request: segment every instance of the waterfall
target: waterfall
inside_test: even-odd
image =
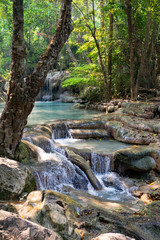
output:
[[[44,87],[46,91],[44,97],[43,95],[42,100],[47,101],[53,100],[52,99],[52,83],[53,81],[51,72],[50,71],[47,75],[46,80],[45,78],[45,83]]]
[[[87,179],[81,170],[76,166],[71,163],[64,154],[65,154],[65,151],[59,151],[55,148],[54,147],[54,152],[48,153],[47,153],[41,148],[37,146],[36,145],[36,150],[38,153],[38,164],[35,165],[37,166],[32,166],[31,169],[34,175],[37,189],[43,190],[45,189],[49,189],[61,192],[63,192],[65,186],[69,186],[73,188],[81,189],[82,190],[87,189],[88,180]]]
[[[103,156],[93,152],[91,154],[91,164],[92,168],[95,173],[103,174],[109,171],[110,169],[110,158],[107,156]]]
[[[57,139],[68,138],[72,138],[72,137],[67,124],[65,123],[63,123],[61,124],[54,129],[53,128],[52,134],[52,138],[53,140]]]
[[[95,190],[89,182],[88,187],[88,192],[93,195],[106,199],[118,201],[121,200],[121,201],[132,200],[134,199],[132,195],[129,192],[127,187],[118,174],[111,171],[110,168],[110,159],[108,156],[104,156],[93,152],[91,154],[91,165],[94,172],[99,181],[103,188],[102,190],[98,191]]]
[[[90,159],[90,163],[93,171],[96,176],[102,187],[102,190],[95,190],[82,170],[77,166],[70,162],[66,156],[65,147],[69,141],[70,146],[73,146],[73,142],[77,141],[77,139],[72,139],[69,130],[68,125],[63,122],[51,126],[53,127],[52,139],[47,142],[46,140],[45,144],[40,144],[40,147],[33,145],[34,139],[27,136],[25,139],[29,141],[33,146],[34,151],[36,151],[38,156],[38,162],[33,166],[29,166],[35,178],[37,189],[43,190],[45,189],[49,189],[64,193],[68,192],[72,189],[84,190],[91,194],[105,199],[119,201],[126,201],[134,199],[132,196],[118,174],[111,172],[110,167],[111,162],[110,157],[100,153],[91,152],[84,152],[84,157],[86,160]],[[82,144],[82,150],[86,146]],[[77,144],[78,146],[81,144]]]

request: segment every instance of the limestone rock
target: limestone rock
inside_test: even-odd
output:
[[[23,215],[21,218],[19,217],[15,214],[0,210],[0,230],[1,228],[0,235],[0,239],[3,239],[10,240],[8,239],[17,240],[62,240],[62,239],[59,235],[52,231],[39,225],[23,219]]]
[[[106,187],[113,187],[117,189],[118,190],[123,191],[124,189],[124,187],[121,181],[120,182],[120,178],[115,173],[111,172],[109,173],[102,178],[103,181]]]
[[[60,236],[66,237],[63,239],[77,239],[74,235],[73,237],[74,231],[74,224],[76,224],[77,218],[76,220],[77,214],[76,208],[80,206],[78,203],[66,195],[61,193],[55,192],[50,190],[46,190],[44,191],[36,191],[32,192],[28,195],[27,200],[24,204],[19,207],[19,215],[23,217],[41,225],[54,231],[58,232],[62,235]]]
[[[93,240],[136,240],[133,238],[131,238],[122,234],[116,233],[105,233],[107,234],[102,234],[97,237],[92,239]]]
[[[0,158],[0,199],[3,200],[9,200],[17,198],[22,192],[29,192],[33,190],[34,188],[34,180],[32,175],[28,168],[24,166],[20,163],[16,161],[4,158]]]
[[[128,170],[132,170],[138,172],[143,172],[154,169],[156,168],[156,164],[155,160],[151,157],[151,154],[154,152],[153,149],[149,148],[141,147],[133,147],[131,148],[123,149],[116,152],[114,156],[115,162],[115,167],[118,171],[122,172]]]
[[[42,135],[38,135],[40,136],[32,137],[33,144],[35,144],[35,145],[40,147],[41,148],[46,152],[49,153],[53,151],[53,145],[51,139],[48,138]]]
[[[20,162],[24,164],[27,164],[34,161],[37,161],[38,156],[37,153],[34,149],[35,148],[30,147],[30,143],[28,141],[22,140],[18,146],[18,148],[16,150],[15,156],[15,160]]]

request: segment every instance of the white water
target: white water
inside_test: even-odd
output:
[[[61,192],[65,192],[71,188],[80,190],[84,190],[91,194],[105,199],[117,201],[125,201],[132,200],[132,197],[127,188],[121,179],[114,173],[110,171],[110,158],[106,156],[101,156],[100,154],[92,152],[91,155],[91,162],[92,168],[96,176],[102,185],[103,189],[99,191],[95,190],[94,189],[88,180],[86,176],[78,167],[74,165],[66,158],[64,149],[60,147],[56,147],[56,143],[54,146],[52,139],[50,143],[52,146],[52,153],[47,153],[42,149],[38,147],[37,148],[38,153],[39,157],[39,165],[33,170],[36,181],[37,188],[41,190],[45,189],[49,189]],[[65,141],[80,142],[79,140],[66,138]],[[62,143],[62,138],[61,140],[57,139],[56,141]]]
[[[105,140],[86,140],[72,139],[67,125],[65,125],[64,132],[59,132],[56,128],[53,132],[53,139],[56,139],[56,143],[65,146],[70,146],[81,149],[88,149],[92,151],[91,160],[92,168],[103,187],[101,191],[94,190],[84,174],[78,167],[73,165],[65,156],[65,152],[63,148],[55,146],[54,145],[52,140],[48,143],[52,152],[47,154],[43,149],[36,147],[39,155],[39,162],[36,167],[32,167],[35,177],[38,190],[39,189],[50,189],[58,191],[63,192],[65,186],[87,191],[91,194],[107,199],[114,200],[118,200],[124,201],[132,198],[131,194],[129,193],[127,188],[121,180],[115,174],[110,171],[110,158],[106,156],[100,156],[104,154],[110,154],[114,151],[124,148],[128,147],[128,144],[121,143],[111,139]],[[56,119],[79,119],[92,118],[97,117],[97,112],[91,111],[82,110],[78,109],[73,111],[72,108],[73,104],[65,104],[50,102],[38,102],[29,118],[29,124],[37,124],[48,121]],[[113,182],[117,182],[114,185],[108,186],[105,185],[103,179],[108,177],[113,178]],[[32,140],[29,136],[26,140],[32,142]],[[4,105],[2,104],[0,107],[1,112]],[[69,137],[65,139],[58,139],[64,137]]]

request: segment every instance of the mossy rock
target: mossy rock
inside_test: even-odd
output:
[[[37,161],[38,157],[37,152],[32,148],[30,143],[24,140],[22,140],[19,144],[15,154],[15,160],[20,162],[24,164],[29,164],[30,162]]]

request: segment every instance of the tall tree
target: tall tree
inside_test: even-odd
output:
[[[13,0],[13,29],[12,52],[12,59],[11,72],[7,97],[6,104],[0,119],[0,155],[6,156],[14,158],[15,152],[18,145],[21,140],[24,128],[27,122],[27,117],[31,112],[33,108],[36,97],[44,84],[45,79],[48,72],[51,67],[56,60],[64,44],[67,40],[73,28],[71,22],[71,6],[72,0],[63,0],[62,3],[60,16],[57,27],[55,33],[46,50],[44,54],[41,56],[39,61],[32,74],[24,78],[25,70],[26,68],[27,58],[24,38],[23,35],[23,25],[24,21],[23,14],[23,0]]]
[[[158,12],[156,8],[158,8],[157,1],[141,1],[140,5],[136,2],[132,0],[121,1],[124,3],[124,8],[127,16],[128,28],[129,47],[130,55],[130,79],[131,99],[135,100],[138,94],[139,88],[141,86],[153,87],[154,84],[156,84],[156,69],[155,65],[156,65],[155,57],[157,38],[158,34],[159,20]]]

